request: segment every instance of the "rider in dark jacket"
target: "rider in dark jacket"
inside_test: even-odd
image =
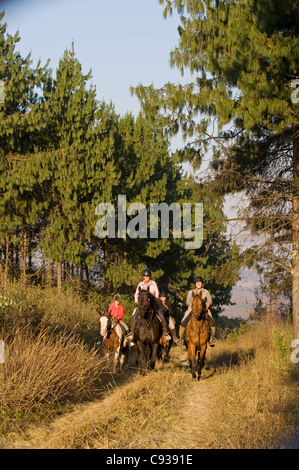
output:
[[[153,303],[153,307],[156,313],[162,324],[163,332],[164,337],[167,341],[171,339],[170,335],[168,333],[168,326],[161,309],[158,304],[159,292],[156,282],[151,279],[151,270],[145,268],[142,273],[143,280],[138,285],[135,294],[135,302],[138,303],[138,290],[140,286],[143,290],[149,288],[149,292],[152,294],[154,302]],[[133,313],[133,316],[131,322],[131,334],[129,338],[132,342],[134,335],[134,331],[138,315],[138,305]]]

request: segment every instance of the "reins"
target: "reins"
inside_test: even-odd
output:
[[[194,330],[193,326],[192,328],[192,323],[190,323],[190,328],[191,326],[192,331],[200,336],[204,331],[206,326],[207,323],[208,325],[208,322],[205,311],[204,314],[204,319],[203,317],[202,322],[199,326],[199,327],[198,331]],[[192,310],[192,315],[191,319],[194,318],[195,318],[196,321],[201,321],[197,319],[196,315]]]

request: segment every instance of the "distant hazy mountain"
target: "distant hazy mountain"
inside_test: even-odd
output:
[[[246,267],[242,272],[242,276],[240,281],[236,285],[233,289],[232,294],[232,302],[236,304],[225,307],[223,314],[228,317],[235,317],[248,318],[250,313],[251,313],[255,304],[255,300],[254,289],[259,286],[259,278],[255,271],[249,270]]]

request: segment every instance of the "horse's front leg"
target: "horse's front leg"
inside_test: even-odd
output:
[[[207,346],[206,344],[202,346],[198,353],[198,380],[200,380],[202,368],[204,367]]]
[[[188,346],[188,350],[189,360],[191,370],[192,378],[195,379],[196,379],[197,360],[196,359],[196,347],[193,343],[189,342]]]
[[[145,356],[144,351],[144,345],[139,341],[137,341],[136,344],[137,354],[138,362],[138,366],[141,371],[144,371],[146,364]]]
[[[155,343],[151,348],[150,361],[149,366],[152,370],[153,369],[155,368],[155,364],[160,351],[159,344],[160,343]]]
[[[114,345],[114,348],[117,348],[114,351],[114,356],[113,360],[114,372],[118,372],[117,371],[119,365],[120,355],[120,341],[116,341]]]

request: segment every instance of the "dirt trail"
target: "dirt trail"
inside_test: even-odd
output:
[[[174,347],[171,353],[171,363],[165,366],[158,365],[156,370],[143,376],[139,375],[123,384],[116,384],[103,399],[75,406],[73,411],[55,419],[51,424],[42,426],[32,426],[21,435],[11,435],[0,443],[0,448],[31,449],[89,448],[135,448],[143,448],[140,440],[140,429],[136,429],[136,439],[133,434],[129,440],[114,442],[110,435],[105,438],[105,426],[109,426],[108,416],[123,402],[124,398],[133,393],[138,394],[138,390],[150,390],[153,385],[150,377],[154,377],[155,383],[162,383],[166,376],[166,372],[176,374],[180,389],[171,392],[176,393],[176,397],[167,413],[165,422],[155,423],[154,432],[156,439],[152,445],[156,448],[176,449],[183,448],[207,448],[210,444],[206,442],[205,429],[210,424],[213,404],[213,375],[209,375],[200,382],[192,381],[187,359],[187,353],[183,347]],[[146,443],[145,439],[144,448],[148,448]],[[161,413],[157,409],[157,416]],[[119,416],[115,419],[124,419]]]

